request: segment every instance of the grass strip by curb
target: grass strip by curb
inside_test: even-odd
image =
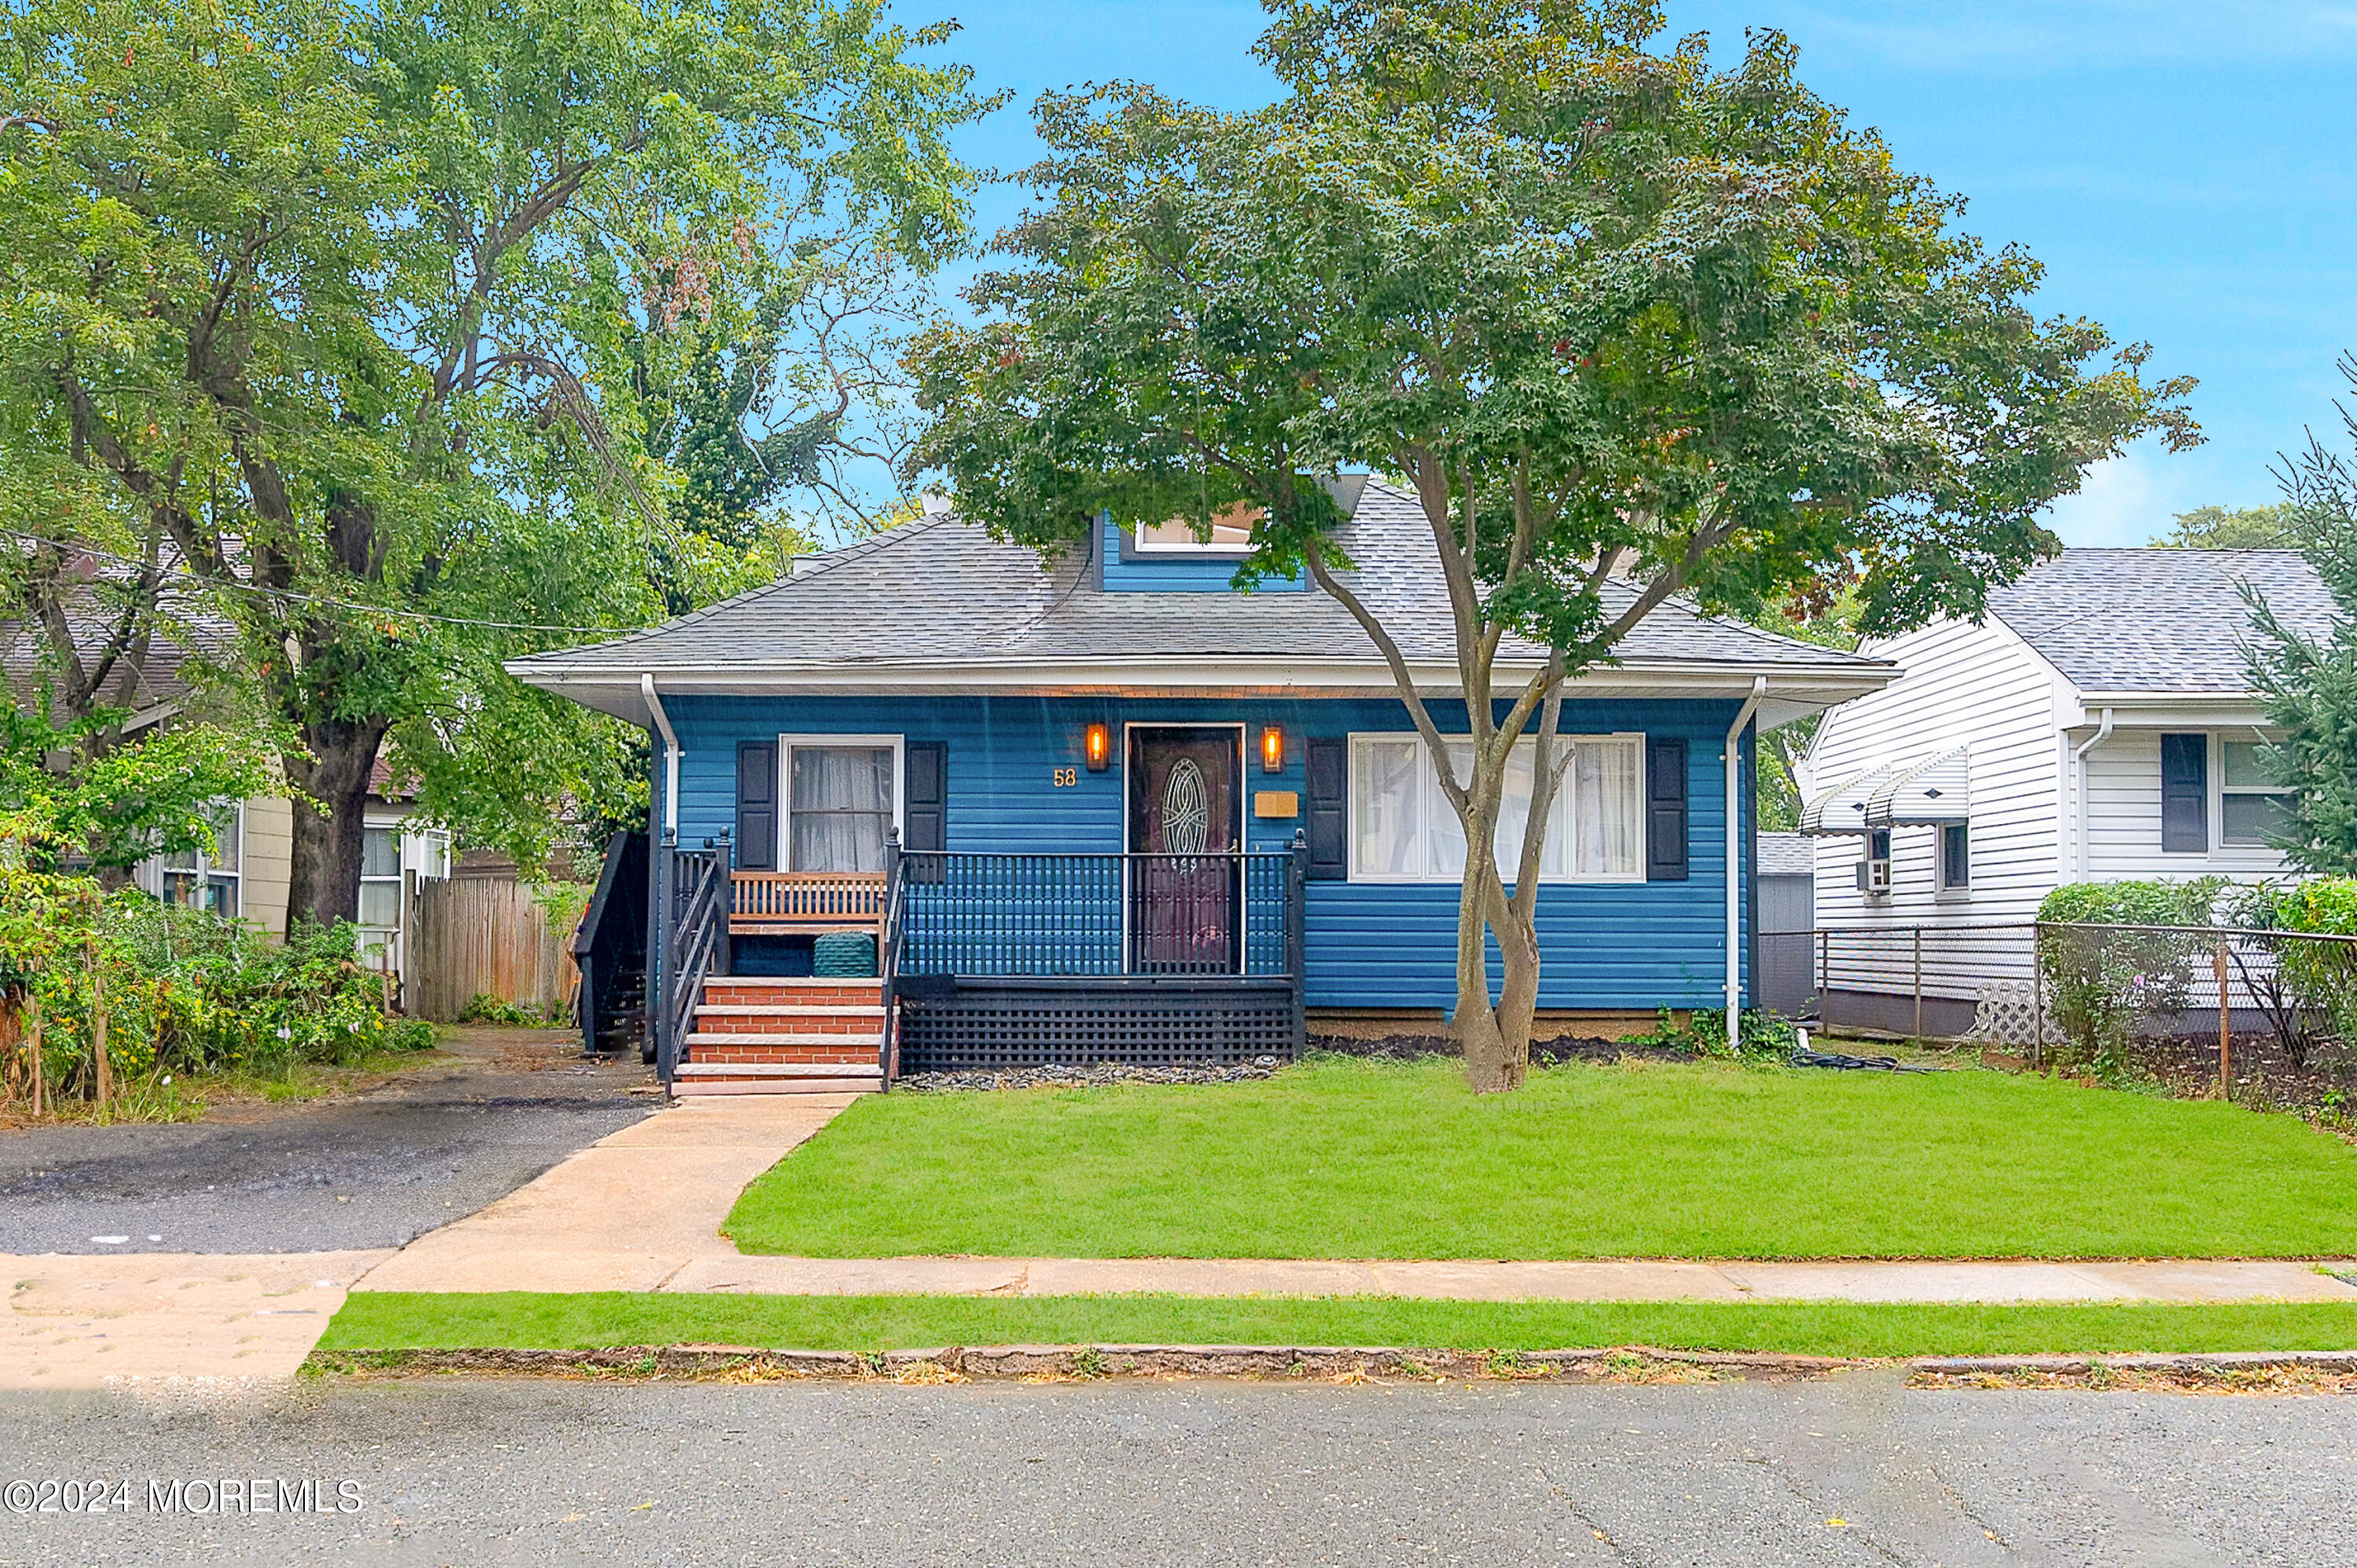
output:
[[[2030,1303],[1999,1304],[1715,1303],[1477,1303],[1383,1297],[1217,1297],[1126,1295],[1044,1297],[695,1295],[625,1293],[427,1293],[354,1292],[318,1343],[324,1354],[479,1349],[583,1350],[687,1344],[871,1352],[958,1345],[1415,1346],[1486,1352],[1633,1344],[1683,1350],[1883,1359],[1925,1357],[2287,1352],[2357,1348],[2357,1303]]]

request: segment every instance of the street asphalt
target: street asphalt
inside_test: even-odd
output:
[[[452,1379],[324,1383],[242,1393],[0,1395],[0,1563],[548,1564],[554,1563],[949,1565],[1444,1564],[2168,1565],[2346,1563],[2357,1505],[2357,1401],[2335,1398],[1907,1390],[1895,1371],[1796,1384],[1334,1386],[1113,1382],[1058,1385],[632,1384]],[[274,1505],[282,1478],[349,1512],[254,1515],[188,1481],[262,1477]],[[40,1512],[40,1482],[50,1477],[130,1483],[128,1512]],[[182,1482],[180,1512],[150,1512],[150,1479]]]
[[[249,1253],[350,1250],[396,1246],[501,1197],[574,1152],[651,1112],[658,1101],[629,1090],[650,1080],[637,1061],[579,1064],[576,1038],[555,1031],[471,1030],[457,1033],[433,1065],[392,1077],[365,1090],[311,1101],[223,1106],[200,1122],[102,1127],[53,1126],[0,1133],[0,1254],[134,1252]]]

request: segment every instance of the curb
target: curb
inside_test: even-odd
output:
[[[2357,1376],[2357,1351],[1950,1357],[1881,1359],[1682,1350],[1640,1346],[1523,1351],[1473,1351],[1390,1348],[1151,1344],[957,1346],[868,1353],[708,1344],[676,1344],[573,1349],[499,1348],[315,1352],[307,1371],[347,1376],[447,1374],[870,1380],[909,1383],[968,1380],[1092,1380],[1110,1378],[1195,1378],[1332,1381],[1397,1378],[1409,1380],[1796,1381],[1862,1368],[1893,1368],[1930,1379],[2163,1377],[2201,1383],[2277,1371]]]

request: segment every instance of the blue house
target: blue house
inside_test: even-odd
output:
[[[1292,1054],[1323,1027],[1436,1033],[1452,1003],[1460,834],[1382,656],[1341,605],[1301,580],[1233,589],[1241,531],[1103,522],[1095,539],[1052,562],[939,513],[801,563],[776,584],[618,641],[515,660],[519,678],[652,730],[656,740],[648,954],[654,1047],[677,1092],[879,1086],[898,1072],[1039,1062],[1229,1060]],[[1673,599],[1569,692],[1560,722],[1571,760],[1546,846],[1538,913],[1545,1030],[1600,1033],[1657,1010],[1720,1007],[1748,966],[1749,808],[1755,733],[1884,685],[1889,666],[1706,617]],[[1451,628],[1426,523],[1412,495],[1355,476],[1335,482],[1356,589],[1400,643],[1443,730],[1462,726]],[[1508,643],[1498,660],[1501,690],[1539,667],[1541,650]],[[1521,814],[1509,807],[1500,857],[1512,865]]]

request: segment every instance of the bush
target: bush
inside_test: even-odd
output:
[[[2263,884],[2237,890],[2229,916],[2234,925],[2267,934],[2250,939],[2251,944],[2270,956],[2270,965],[2244,967],[2244,978],[2295,1066],[2305,1067],[2315,1023],[2320,1023],[2346,1044],[2357,1041],[2357,942],[2300,940],[2298,935],[2357,936],[2357,878],[2330,878],[2287,885]]]
[[[2042,1001],[2054,1014],[2064,1037],[2057,1061],[2114,1079],[2126,1074],[2128,1045],[2147,1020],[2188,1008],[2199,962],[2212,944],[2201,931],[2155,929],[2212,927],[2226,879],[2207,876],[2184,882],[2135,881],[2072,884],[2049,894],[2040,908],[2037,949]]]
[[[1678,1025],[1669,1008],[1659,1009],[1656,1030],[1632,1038],[1629,1042],[1688,1052],[1695,1056],[1784,1060],[1800,1046],[1796,1026],[1786,1019],[1755,1008],[1741,1015],[1739,1051],[1727,1050],[1725,1010],[1694,1010],[1684,1026]]]
[[[97,1041],[102,1022],[109,1080],[229,1068],[274,1071],[298,1062],[343,1064],[382,1050],[425,1048],[434,1041],[431,1026],[385,1015],[380,977],[357,962],[353,926],[300,927],[288,942],[274,945],[245,923],[164,903],[134,888],[108,893],[91,880],[15,870],[0,872],[0,1047],[7,1057],[7,1088],[12,1098],[30,1087],[32,1038],[38,1031],[40,1074],[48,1094],[95,1098],[100,1082]]]
[[[486,993],[478,993],[472,996],[460,1016],[460,1022],[522,1027],[549,1027],[560,1026],[568,1021],[567,1010],[562,1002],[533,1004],[503,1001]]]

